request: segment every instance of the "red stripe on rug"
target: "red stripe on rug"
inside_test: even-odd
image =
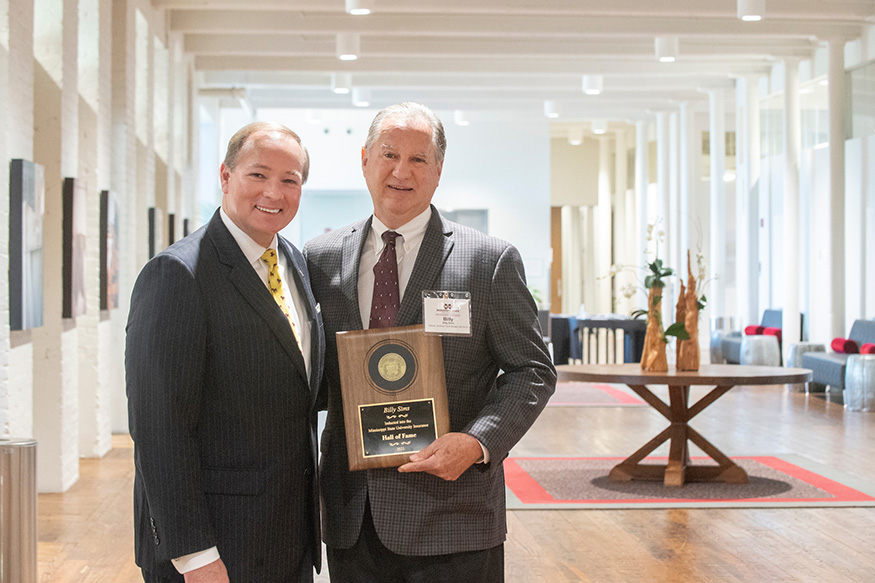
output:
[[[857,501],[862,500],[868,500],[873,501],[875,498],[867,495],[847,486],[815,473],[775,457],[766,456],[761,457],[733,458],[736,459],[752,459],[764,465],[771,467],[776,470],[806,482],[816,487],[834,494],[839,500],[852,499]]]
[[[504,470],[506,482],[509,486],[512,482],[514,485],[511,489],[518,498],[525,503],[554,503],[559,502],[554,498],[533,478],[514,461],[515,458],[506,458],[504,462]]]
[[[603,499],[599,498],[575,499],[556,499],[532,476],[518,464],[515,460],[558,461],[599,461],[614,460],[618,463],[626,459],[621,457],[515,457],[506,459],[504,463],[507,486],[522,504],[579,504],[626,505],[630,503],[641,504],[658,504],[679,500],[660,497],[639,497]],[[875,502],[875,498],[862,492],[773,456],[735,456],[733,460],[750,460],[763,465],[829,493],[829,498],[818,497],[798,498],[745,498],[745,502],[776,502],[785,503],[808,502]],[[679,499],[685,502],[695,503],[734,502],[737,498],[690,498]],[[653,456],[642,461],[665,462],[667,457]],[[708,456],[692,457],[691,461],[713,461]]]
[[[610,385],[602,384],[596,384],[595,387],[613,397],[622,404],[637,405],[646,404],[646,402],[636,396],[629,394]]]
[[[556,391],[548,402],[546,406],[647,406],[646,402],[638,397],[608,384],[604,384],[577,382],[558,382]]]

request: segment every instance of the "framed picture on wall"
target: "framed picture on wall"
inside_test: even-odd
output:
[[[103,190],[100,196],[100,310],[109,310],[118,308],[119,284],[119,234],[118,211],[115,195],[107,190]]]
[[[82,181],[67,177],[63,181],[62,266],[62,277],[63,289],[62,318],[74,318],[86,313],[85,272],[85,259],[87,232],[87,220],[86,195]]]
[[[44,167],[27,160],[15,159],[10,161],[10,223],[9,246],[10,324],[11,330],[23,330],[43,326],[43,229],[45,209]]]

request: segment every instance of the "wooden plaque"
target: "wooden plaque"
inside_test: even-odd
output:
[[[422,324],[415,326],[342,332],[336,334],[349,465],[351,471],[373,468],[395,467],[406,463],[410,456],[449,431],[449,417],[441,336],[425,335]]]

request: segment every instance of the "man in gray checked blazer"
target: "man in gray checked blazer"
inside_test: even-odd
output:
[[[363,172],[374,203],[373,217],[315,238],[304,249],[316,299],[323,308],[326,332],[326,372],[323,384],[329,413],[322,438],[320,472],[322,488],[323,531],[332,582],[503,582],[503,545],[506,535],[503,459],[536,419],[554,390],[556,376],[538,327],[536,306],[526,286],[521,257],[512,245],[443,219],[430,203],[439,181],[445,147],[443,127],[435,114],[420,104],[402,103],[381,111],[373,122],[362,155]],[[470,291],[472,307],[472,335],[442,338],[452,433],[442,436],[399,468],[348,471],[335,332],[368,328],[375,276],[372,271],[384,249],[383,231],[394,231],[401,301],[393,325],[406,326],[423,322],[421,290]]]
[[[320,311],[312,295],[303,255],[278,234],[296,214],[310,163],[297,135],[281,125],[261,122],[244,127],[232,138],[221,170],[222,206],[207,225],[161,253],[145,265],[134,288],[127,331],[126,364],[130,427],[135,446],[134,514],[136,559],[146,582],[288,583],[313,582],[313,567],[321,565],[316,464],[316,395],[323,365],[324,341]]]

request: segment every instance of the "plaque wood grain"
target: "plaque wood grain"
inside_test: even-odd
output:
[[[360,408],[364,406],[383,405],[388,409],[409,402],[431,401],[433,405],[433,419],[426,431],[433,431],[436,438],[449,432],[449,416],[441,336],[425,335],[423,325],[342,332],[336,334],[349,467],[351,471],[373,468],[395,467],[406,463],[411,454],[422,448],[411,449],[398,444],[396,449],[404,449],[399,453],[367,453],[364,434],[369,428],[363,427]],[[409,442],[403,438],[391,439],[395,428],[414,434],[423,435],[421,427],[405,429],[403,425],[393,425],[404,422],[393,415],[388,417],[384,428],[371,426],[371,436],[378,437],[388,445]],[[411,409],[421,411],[422,406]],[[402,362],[401,371],[396,368]]]

